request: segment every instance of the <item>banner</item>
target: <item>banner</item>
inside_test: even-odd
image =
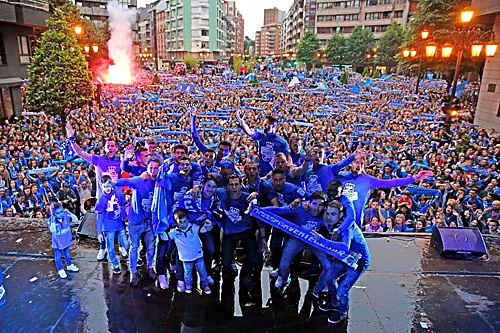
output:
[[[251,210],[250,215],[257,219],[283,231],[292,236],[334,257],[354,269],[357,269],[357,262],[361,257],[359,253],[350,252],[345,243],[332,241],[318,236],[303,228],[281,217],[266,211],[258,207],[255,207]]]

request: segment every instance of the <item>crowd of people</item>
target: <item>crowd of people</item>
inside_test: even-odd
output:
[[[118,239],[120,255],[129,256],[132,285],[137,285],[138,249],[145,248],[148,274],[164,288],[168,286],[167,268],[174,252],[178,291],[192,291],[192,270],[196,267],[204,291],[209,294],[215,273],[214,266],[218,259],[223,272],[230,272],[236,244],[240,240],[246,250],[249,267],[256,270],[260,265],[258,252],[269,253],[277,288],[286,283],[292,258],[303,249],[285,235],[249,216],[250,205],[282,208],[272,211],[290,216],[299,224],[310,218],[316,222],[306,227],[315,230],[335,218],[328,215],[342,212],[345,219],[351,209],[344,199],[354,204],[353,220],[364,232],[432,232],[436,226],[477,227],[484,233],[499,234],[500,198],[499,172],[500,138],[497,132],[478,128],[470,123],[474,110],[473,102],[464,97],[460,102],[461,117],[453,120],[443,112],[446,85],[438,80],[422,81],[420,94],[412,94],[415,82],[403,76],[392,76],[371,80],[352,72],[348,85],[337,81],[338,71],[331,69],[305,75],[282,71],[272,66],[261,66],[254,81],[227,76],[225,72],[217,75],[160,76],[162,83],[157,85],[105,86],[100,102],[68,113],[66,129],[59,117],[45,114],[30,115],[5,121],[1,129],[0,162],[0,212],[1,216],[46,218],[63,209],[79,218],[92,209],[98,214],[99,260],[107,254],[115,272],[120,273],[120,265],[114,249],[114,239]],[[314,291],[321,292],[327,285],[326,277],[340,271],[318,253],[323,272]],[[368,251],[362,260],[365,269],[369,264]],[[58,231],[53,228],[53,242]]]

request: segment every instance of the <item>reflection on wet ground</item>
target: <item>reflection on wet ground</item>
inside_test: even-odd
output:
[[[275,290],[267,268],[263,270],[259,281],[239,265],[237,274],[220,277],[212,289],[212,295],[180,294],[174,291],[175,281],[171,279],[169,290],[159,290],[152,281],[144,276],[138,289],[128,285],[129,275],[123,262],[121,275],[112,274],[110,265],[95,261],[94,243],[83,240],[72,248],[73,261],[82,269],[79,273],[72,273],[67,281],[60,280],[57,275],[46,235],[6,233],[0,233],[0,265],[4,271],[4,279],[7,290],[7,303],[0,311],[0,332],[227,332],[279,332],[284,331],[311,332],[491,332],[500,331],[500,260],[498,256],[498,243],[488,243],[493,255],[490,263],[449,261],[428,250],[428,239],[408,237],[386,238],[372,238],[368,240],[373,256],[373,264],[352,290],[349,320],[334,326],[327,323],[327,315],[317,310],[310,293],[310,288],[315,282],[315,275],[304,273],[310,268],[299,264],[297,271],[301,274],[283,290]],[[453,274],[453,270],[460,271],[462,275]]]

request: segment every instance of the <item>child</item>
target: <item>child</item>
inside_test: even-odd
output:
[[[53,205],[52,214],[48,220],[48,225],[52,235],[52,247],[54,251],[55,261],[59,276],[63,279],[67,278],[67,275],[62,265],[62,255],[64,255],[68,271],[73,272],[78,272],[79,268],[75,265],[71,263],[71,259],[69,249],[72,244],[72,239],[71,222],[77,222],[78,218],[74,215],[66,210],[63,209],[60,203],[56,203]]]
[[[121,274],[119,262],[116,255],[114,246],[115,242],[115,236],[117,236],[122,256],[128,251],[129,245],[124,226],[125,210],[126,201],[124,196],[121,191],[113,188],[112,178],[106,175],[101,178],[102,195],[97,202],[95,210],[97,214],[97,229],[103,231],[107,247],[109,261],[113,264],[113,274]]]
[[[202,289],[205,294],[212,294],[209,285],[213,283],[213,279],[209,276],[208,276],[203,258],[202,244],[199,236],[199,232],[204,233],[210,231],[212,228],[212,224],[208,221],[203,225],[192,224],[188,219],[188,211],[183,208],[177,208],[174,213],[174,219],[177,225],[176,227],[168,232],[170,239],[174,240],[177,247],[179,258],[183,265],[184,273],[185,292],[189,295],[192,291],[192,279],[193,268],[195,265],[200,278]]]

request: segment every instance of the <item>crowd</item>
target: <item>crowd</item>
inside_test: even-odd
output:
[[[322,70],[305,76],[267,66],[260,69],[253,81],[221,75],[190,75],[179,78],[162,73],[160,85],[108,86],[103,89],[101,103],[68,112],[66,130],[59,117],[44,114],[30,115],[5,121],[1,129],[0,162],[0,215],[43,218],[54,215],[54,204],[79,218],[89,210],[97,211],[101,247],[97,258],[102,260],[107,252],[116,272],[121,271],[112,245],[116,235],[123,257],[130,247],[131,284],[137,284],[137,253],[141,244],[146,249],[147,273],[165,287],[169,253],[177,251],[176,275],[179,290],[189,292],[192,287],[191,273],[196,266],[205,293],[210,293],[214,260],[221,258],[222,272],[230,270],[236,241],[243,241],[251,267],[259,267],[257,251],[270,252],[272,266],[280,270],[278,280],[286,280],[286,269],[280,261],[293,259],[292,254],[301,249],[286,249],[285,235],[276,233],[269,239],[269,228],[248,216],[248,203],[257,200],[259,206],[293,206],[305,198],[309,203],[305,215],[315,216],[314,199],[322,201],[323,208],[342,210],[342,204],[330,182],[338,178],[344,186],[342,194],[354,203],[356,221],[365,232],[431,232],[436,226],[477,227],[484,233],[499,234],[500,198],[499,172],[500,138],[497,132],[478,128],[470,123],[474,110],[473,102],[464,97],[460,102],[461,117],[452,120],[443,112],[445,84],[437,79],[422,82],[420,95],[413,94],[414,82],[400,75],[371,80],[352,73],[348,84],[339,83],[337,70]],[[349,187],[352,173],[366,175],[366,198]],[[160,259],[153,263],[154,252]]]

